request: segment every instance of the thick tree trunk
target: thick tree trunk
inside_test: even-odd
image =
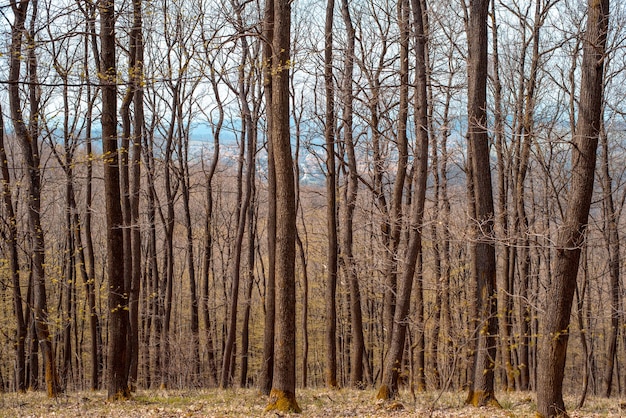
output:
[[[498,404],[494,392],[494,370],[495,366],[498,325],[497,318],[496,271],[495,247],[493,234],[494,216],[488,137],[486,126],[487,120],[486,110],[487,64],[487,19],[489,7],[489,0],[472,0],[470,4],[470,14],[468,38],[469,42],[468,85],[468,152],[471,156],[476,224],[474,228],[476,234],[473,246],[472,273],[476,285],[474,297],[478,316],[477,345],[474,354],[474,361],[472,381],[466,402],[475,406],[481,406],[489,404]]]
[[[269,111],[272,115],[272,131],[270,139],[274,146],[274,159],[276,175],[276,314],[275,351],[273,381],[267,410],[289,411],[296,412],[301,411],[295,398],[296,378],[296,348],[295,257],[296,211],[294,174],[290,138],[289,106],[290,56],[290,36],[291,4],[289,0],[276,0],[274,4],[274,25],[272,68],[272,101]]]
[[[537,407],[539,416],[546,417],[566,416],[562,390],[567,348],[569,323],[572,303],[585,228],[587,224],[593,190],[597,147],[602,117],[603,79],[603,65],[608,27],[609,0],[589,0],[588,5],[587,29],[583,42],[583,60],[581,70],[582,75],[577,126],[573,138],[570,189],[568,195],[568,207],[557,241],[557,247],[552,280],[547,293],[547,304],[542,327],[538,368]]]
[[[108,362],[108,400],[125,399],[129,397],[127,360],[128,314],[128,299],[126,293],[124,274],[124,265],[119,261],[123,259],[123,226],[118,163],[119,159],[117,141],[117,109],[115,17],[114,0],[109,0],[100,3],[101,27],[101,64],[104,69],[100,74],[102,87],[102,120],[103,152],[107,157],[104,163],[104,175],[107,228],[107,265],[108,287],[109,331]]]

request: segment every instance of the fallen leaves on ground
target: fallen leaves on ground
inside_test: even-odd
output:
[[[24,394],[8,393],[0,394],[0,417],[38,418],[43,417],[76,418],[83,417],[122,418],[166,418],[255,417],[276,418],[285,416],[321,418],[344,417],[430,417],[470,418],[533,417],[536,409],[534,394],[517,392],[499,393],[497,397],[503,409],[464,406],[465,393],[455,392],[429,392],[413,396],[407,392],[402,392],[400,398],[387,402],[375,401],[375,390],[333,389],[300,389],[297,393],[298,401],[303,410],[302,414],[284,414],[264,411],[268,399],[255,389],[212,389],[187,391],[179,390],[140,390],[129,401],[107,402],[105,392],[75,392],[62,395],[56,399],[50,399],[42,392],[32,392]],[[574,410],[576,398],[567,398],[570,418],[621,417],[626,413],[624,400],[614,399],[590,398],[583,409]]]

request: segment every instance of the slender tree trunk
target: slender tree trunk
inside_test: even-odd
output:
[[[341,7],[342,17],[346,28],[347,40],[344,62],[344,76],[342,89],[343,113],[342,129],[344,133],[344,144],[347,157],[348,174],[346,195],[346,199],[343,210],[342,230],[343,262],[347,274],[349,293],[349,308],[351,324],[350,355],[350,383],[353,387],[364,388],[364,372],[363,365],[365,346],[363,331],[363,325],[360,288],[356,262],[353,252],[354,214],[356,208],[358,189],[358,175],[357,160],[353,135],[353,103],[354,99],[353,88],[355,45],[356,34],[352,23],[352,19],[348,1],[342,0]]]
[[[254,269],[255,265],[256,237],[256,221],[258,214],[256,200],[256,164],[257,140],[256,129],[252,126],[256,126],[256,122],[251,119],[251,124],[249,133],[250,137],[248,147],[246,183],[246,187],[248,187],[249,200],[247,212],[247,256],[246,269],[247,267],[244,307],[244,315],[242,327],[241,358],[241,370],[240,387],[248,387],[249,345],[249,327],[252,298],[252,292],[255,279]],[[255,107],[255,121],[257,112]]]
[[[336,299],[338,260],[337,213],[335,146],[335,132],[336,128],[335,113],[333,62],[333,40],[334,0],[327,0],[324,32],[325,36],[324,55],[324,78],[326,98],[325,123],[324,133],[326,146],[326,193],[327,207],[326,212],[328,233],[326,295],[326,330],[325,339],[326,357],[325,382],[328,387],[337,387],[337,349],[336,345],[337,319]]]
[[[144,129],[144,114],[143,63],[144,59],[142,5],[142,0],[133,0],[133,25],[131,31],[131,46],[130,50],[131,64],[131,79],[133,90],[133,97],[132,97],[134,113],[132,143],[129,150],[131,154],[130,168],[131,172],[130,195],[130,248],[132,260],[132,266],[130,274],[129,307],[130,334],[129,339],[130,363],[129,378],[130,388],[133,392],[137,386],[139,361],[139,299],[141,283],[141,235],[139,206],[141,186],[141,160]]]
[[[397,14],[400,34],[399,73],[399,104],[397,120],[397,135],[398,159],[397,170],[392,193],[390,224],[389,245],[386,255],[385,275],[386,279],[384,297],[383,322],[385,330],[385,344],[389,347],[393,333],[396,304],[398,265],[397,261],[403,222],[403,200],[408,161],[408,144],[407,131],[409,88],[409,4],[408,0],[399,0],[397,4]]]
[[[308,386],[308,365],[309,347],[308,324],[309,287],[309,282],[308,265],[304,246],[299,233],[296,238],[302,272],[303,281],[302,282],[303,291],[302,302],[302,333],[303,337],[302,348],[302,366],[301,373],[302,387],[305,388]]]
[[[237,220],[237,230],[232,253],[232,278],[230,298],[230,306],[228,330],[223,355],[222,373],[220,386],[224,388],[231,385],[230,379],[234,368],[234,348],[237,329],[237,316],[241,263],[241,256],[248,211],[250,210],[255,170],[255,162],[256,140],[253,132],[255,127],[253,122],[246,92],[248,88],[244,70],[248,60],[248,45],[245,37],[242,37],[242,47],[243,53],[239,69],[239,103],[241,107],[243,124],[241,146],[246,153],[246,170],[245,183]],[[252,224],[247,226],[252,229]]]
[[[211,66],[211,81],[218,111],[218,119],[215,125],[213,133],[214,140],[213,149],[213,153],[206,176],[206,214],[204,226],[205,232],[203,274],[202,282],[203,316],[206,330],[208,363],[207,370],[209,378],[209,383],[213,386],[218,385],[217,374],[217,367],[215,363],[215,343],[213,340],[213,326],[211,318],[211,311],[209,303],[210,297],[210,274],[213,261],[213,229],[212,225],[213,219],[213,179],[219,162],[221,129],[224,121],[224,111],[216,79],[215,69]]]
[[[585,323],[584,305],[586,292],[588,285],[587,269],[584,266],[583,270],[585,274],[582,283],[582,289],[580,290],[577,282],[575,291],[576,299],[576,317],[578,326],[582,351],[582,358],[584,359],[581,395],[577,405],[579,409],[583,407],[588,393],[590,376],[589,347],[587,340],[587,327]],[[582,256],[584,265],[586,261],[586,249]]]
[[[568,195],[568,207],[557,241],[557,248],[552,280],[547,292],[547,303],[541,335],[538,370],[537,405],[538,415],[544,417],[566,416],[562,390],[568,339],[568,330],[572,303],[585,227],[587,223],[593,189],[596,160],[596,153],[602,117],[603,77],[603,65],[608,27],[609,7],[609,0],[590,0],[588,4],[586,33],[583,40],[583,60],[581,70],[581,84],[578,120],[573,138],[570,189]]]
[[[504,381],[507,390],[514,390],[515,376],[512,357],[514,344],[512,337],[512,280],[511,267],[515,252],[511,247],[507,240],[509,233],[508,197],[509,167],[509,159],[505,144],[502,96],[502,84],[500,78],[500,68],[498,38],[498,27],[497,16],[495,12],[495,2],[491,2],[491,9],[492,51],[494,70],[493,80],[494,88],[494,128],[495,136],[494,140],[497,158],[497,197],[498,203],[496,221],[494,227],[499,235],[505,239],[499,242],[499,254],[497,268],[497,275],[499,279],[499,313],[500,319],[499,323],[501,355],[505,374]]]
[[[92,137],[92,129],[94,102],[97,95],[93,94],[91,82],[87,81],[86,91],[88,107],[86,113],[86,124],[85,128],[87,161],[86,166],[85,192],[84,243],[84,258],[81,263],[84,267],[87,262],[86,273],[82,275],[86,289],[89,310],[91,369],[91,391],[100,389],[103,366],[102,334],[99,317],[96,308],[95,279],[95,255],[92,234],[92,201],[93,195],[92,190],[93,168]],[[86,80],[91,80],[89,69],[89,58],[88,51],[91,46],[94,61],[96,61],[96,68],[100,69],[100,57],[97,47],[97,35],[94,25],[96,13],[96,5],[90,4],[86,11],[85,59],[84,64]],[[79,244],[82,250],[83,245]]]
[[[245,289],[244,311],[241,335],[241,359],[240,382],[240,387],[248,387],[248,373],[250,352],[249,347],[250,343],[249,339],[249,328],[251,312],[252,293],[255,280],[254,267],[255,262],[256,240],[256,225],[255,221],[258,214],[255,208],[256,190],[253,183],[253,187],[251,199],[251,206],[248,211],[248,229],[247,240],[248,244],[247,253],[247,271]]]
[[[602,151],[601,177],[602,181],[604,218],[605,226],[605,239],[609,257],[610,299],[611,325],[608,338],[608,344],[606,358],[606,364],[604,372],[604,383],[603,396],[611,397],[613,382],[613,378],[617,353],[617,341],[621,317],[620,300],[621,283],[620,274],[621,257],[620,252],[620,240],[618,228],[618,216],[613,197],[613,182],[610,172],[610,160],[607,133],[602,129],[600,135]]]
[[[275,355],[274,351],[276,306],[275,275],[276,257],[276,233],[277,229],[276,218],[276,194],[277,190],[274,151],[274,117],[270,107],[273,102],[273,57],[272,50],[273,46],[275,13],[274,0],[267,0],[265,3],[263,29],[264,39],[263,50],[264,88],[266,101],[269,110],[266,112],[268,165],[267,169],[268,205],[267,233],[268,245],[268,264],[267,279],[265,289],[265,309],[263,355],[261,368],[260,389],[261,393],[269,395],[272,388]]]
[[[4,143],[4,120],[2,108],[0,105],[0,170],[2,174],[2,191],[3,201],[5,208],[6,220],[8,231],[6,241],[9,248],[9,260],[14,312],[16,319],[15,350],[15,383],[16,391],[21,393],[26,391],[27,386],[26,377],[26,368],[25,345],[27,334],[27,329],[26,320],[24,313],[19,272],[20,268],[19,264],[17,234],[17,225],[11,190],[11,180],[7,156]]]
[[[28,196],[28,222],[32,243],[32,268],[34,315],[36,332],[44,360],[46,388],[49,397],[56,397],[59,391],[57,371],[48,323],[48,317],[45,270],[45,244],[41,220],[41,179],[37,121],[39,116],[39,101],[37,67],[35,52],[35,32],[34,27],[37,16],[37,1],[32,4],[30,29],[26,32],[25,23],[30,0],[12,0],[11,4],[14,20],[11,39],[9,65],[9,84],[8,89],[11,117],[15,133],[21,147],[27,172]],[[28,127],[23,118],[19,84],[23,57],[26,57],[26,67],[29,83],[30,123]],[[23,33],[27,33],[28,51],[23,53]]]
[[[416,122],[416,148],[414,160],[414,184],[412,200],[411,217],[408,245],[401,277],[398,288],[397,304],[394,316],[393,329],[390,346],[384,360],[382,383],[377,395],[378,399],[387,399],[394,398],[398,392],[398,379],[401,372],[412,289],[418,261],[421,257],[422,245],[423,219],[428,172],[428,124],[427,79],[425,62],[426,42],[423,19],[424,13],[421,2],[414,2],[414,19],[417,43],[416,48],[416,96],[415,100]],[[409,13],[409,1],[401,1],[399,5],[398,15],[408,23]],[[408,32],[403,35],[408,37]],[[421,281],[421,276],[416,279]]]

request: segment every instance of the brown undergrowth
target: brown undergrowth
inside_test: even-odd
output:
[[[8,393],[0,394],[0,417],[56,417],[67,418],[90,417],[130,417],[162,418],[195,417],[275,417],[280,416],[325,418],[338,417],[438,417],[462,418],[534,417],[536,411],[535,396],[530,393],[497,393],[501,408],[486,407],[480,408],[464,405],[466,392],[437,393],[431,392],[418,394],[414,400],[410,393],[402,391],[397,399],[390,401],[376,401],[376,390],[334,389],[299,389],[296,394],[296,399],[302,410],[301,414],[266,411],[268,397],[260,395],[257,389],[234,389],[230,390],[208,389],[204,390],[139,390],[130,400],[111,402],[106,401],[106,392],[77,392],[64,394],[55,399],[49,399],[44,392],[31,392],[24,394]],[[626,401],[622,399],[589,398],[583,409],[575,410],[576,397],[568,397],[566,401],[570,418],[593,417],[617,417],[626,416]]]

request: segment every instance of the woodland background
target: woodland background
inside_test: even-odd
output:
[[[173,389],[262,385],[264,337],[269,275],[267,114],[263,23],[266,4],[255,0],[116,1],[116,72],[124,246],[124,264],[134,339],[127,340],[135,357],[128,359],[132,387]],[[380,384],[393,321],[397,277],[402,274],[412,226],[410,216],[418,151],[417,68],[415,50],[414,1],[342,0],[336,4],[301,0],[292,3],[289,113],[297,208],[296,265],[297,382],[299,387],[328,385],[368,387]],[[107,352],[110,322],[104,164],[110,156],[102,147],[101,22],[97,4],[89,0],[24,0],[0,3],[0,88],[3,185],[0,230],[0,388],[6,391],[42,388],[46,350],[40,347],[35,318],[45,318],[51,358],[58,369],[58,387],[70,391],[100,388],[112,361]],[[586,5],[574,0],[493,0],[489,8],[487,118],[495,211],[488,239],[497,251],[497,325],[496,388],[527,391],[536,390],[538,341],[557,251],[556,242],[568,205],[573,134],[578,116]],[[470,5],[462,0],[420,1],[425,38],[428,162],[420,251],[414,279],[400,379],[414,390],[462,390],[471,378],[474,346],[478,333],[471,262],[476,223],[468,187],[468,38]],[[564,386],[567,393],[626,394],[626,344],[622,246],[625,194],[626,8],[613,1],[604,64],[602,115],[594,190],[575,292]],[[40,231],[32,225],[32,175],[38,171]],[[20,115],[29,139],[29,153],[20,138]],[[23,49],[14,50],[16,32],[23,36]],[[334,252],[337,276],[328,273]],[[141,39],[142,58],[137,58],[137,39]],[[45,311],[37,311],[43,292]],[[14,73],[14,58],[22,63]]]

